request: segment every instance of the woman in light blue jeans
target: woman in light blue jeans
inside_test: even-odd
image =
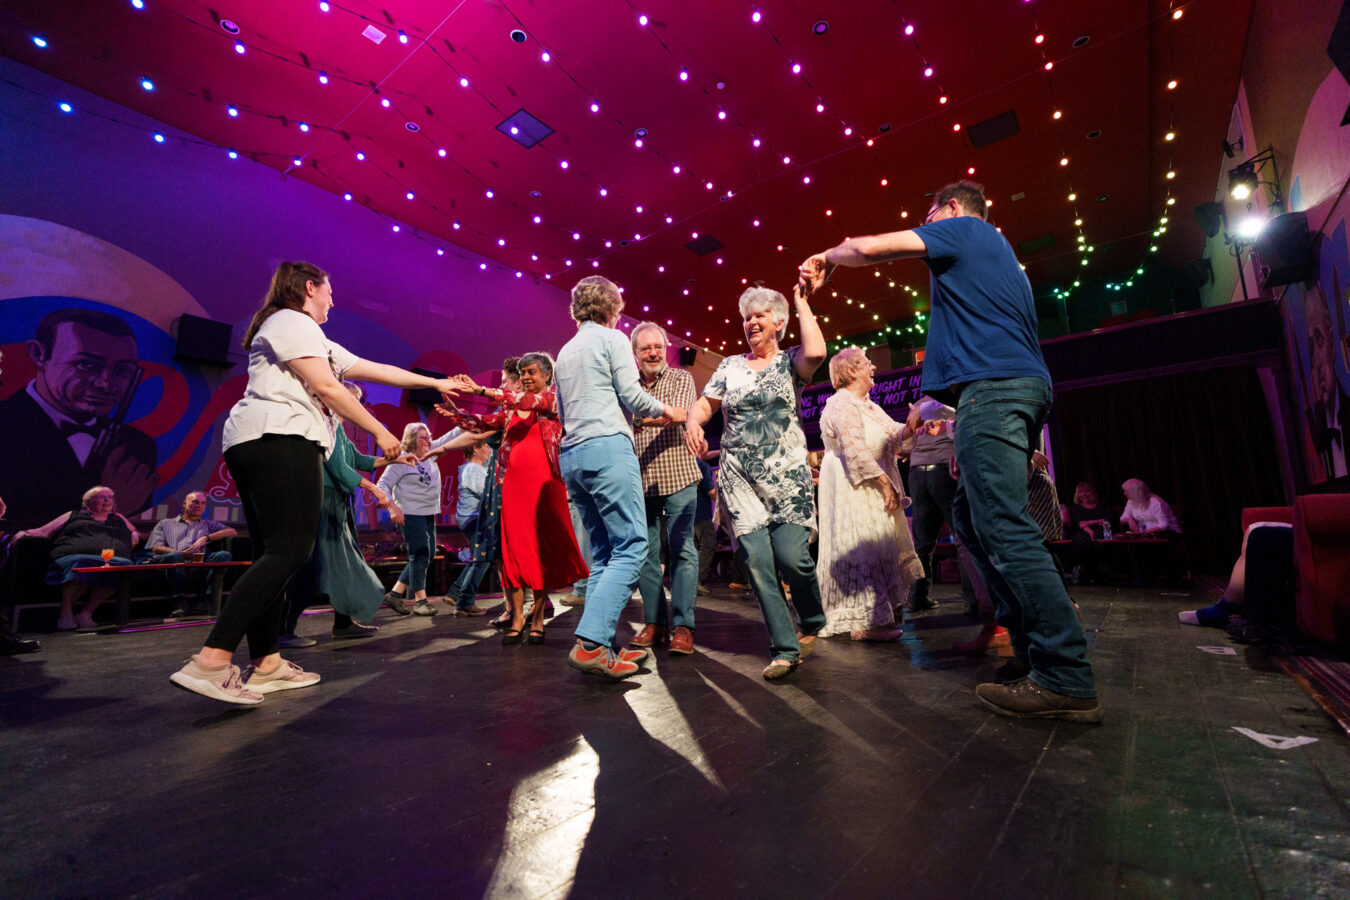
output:
[[[616,285],[598,275],[582,279],[572,290],[571,314],[578,325],[577,334],[560,350],[555,367],[558,407],[566,431],[560,445],[560,468],[571,500],[588,532],[593,559],[587,583],[587,597],[568,664],[574,668],[619,679],[635,674],[646,651],[615,652],[615,636],[619,617],[637,582],[647,548],[646,512],[629,414],[684,422],[685,411],[662,403],[642,389],[629,340],[615,329],[624,303]]]

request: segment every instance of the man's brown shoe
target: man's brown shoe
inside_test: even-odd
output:
[[[666,643],[667,639],[667,631],[653,624],[646,624],[642,630],[630,642],[630,646],[648,648]]]
[[[678,626],[673,630],[668,649],[670,653],[687,655],[694,653],[694,646],[692,632],[688,627]]]
[[[1029,678],[1009,685],[987,683],[978,685],[976,689],[977,696],[985,706],[1000,715],[1022,718],[1051,718],[1084,723],[1100,723],[1104,714],[1097,697],[1081,698],[1058,694],[1037,684]]]

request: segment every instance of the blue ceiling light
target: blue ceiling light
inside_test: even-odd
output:
[[[33,35],[31,39],[34,45],[41,49],[46,49],[49,45],[47,39],[41,35]]]

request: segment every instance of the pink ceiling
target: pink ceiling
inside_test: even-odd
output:
[[[844,237],[919,223],[928,205],[925,193],[974,169],[994,203],[991,217],[1014,244],[1053,235],[1053,247],[1021,255],[1035,286],[1118,273],[1144,262],[1178,264],[1201,253],[1204,237],[1190,222],[1190,208],[1213,197],[1251,9],[1249,0],[1070,2],[987,0],[802,2],[705,0],[609,2],[391,0],[381,6],[350,0],[321,9],[318,0],[224,2],[210,7],[186,0],[146,0],[142,11],[125,1],[9,0],[0,52],[202,139],[256,159],[370,208],[429,248],[455,243],[501,265],[566,287],[584,274],[603,273],[625,286],[629,313],[673,321],[675,334],[717,351],[740,340],[733,303],[745,279],[788,289],[799,259]],[[910,262],[841,275],[820,308],[829,336],[859,334],[926,308],[927,277],[920,263]],[[533,149],[522,148],[495,127],[522,108],[555,130]],[[1021,132],[977,151],[967,127],[1012,110]],[[683,246],[695,233],[715,237],[724,249],[699,257]],[[1167,234],[1153,238],[1169,197],[1176,200]],[[1075,249],[1080,231],[1093,250],[1085,267]],[[361,34],[372,24],[387,35],[378,45]]]

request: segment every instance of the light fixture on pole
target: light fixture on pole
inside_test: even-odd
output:
[[[1268,146],[1265,150],[1229,170],[1229,194],[1234,200],[1245,201],[1250,200],[1257,190],[1259,185],[1264,184],[1271,188],[1271,199],[1269,205],[1275,215],[1281,214],[1284,210],[1278,167],[1274,156],[1273,147]],[[1267,163],[1271,167],[1270,180],[1263,180],[1260,176]]]

